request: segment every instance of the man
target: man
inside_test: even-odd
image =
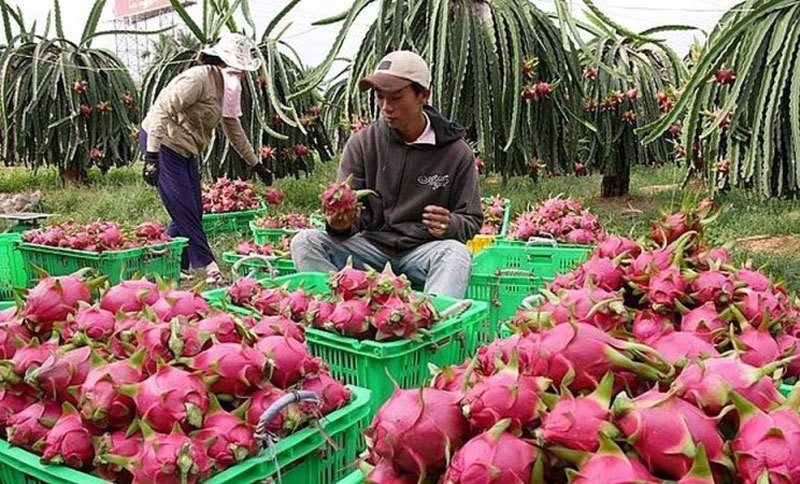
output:
[[[291,243],[292,256],[298,271],[330,272],[342,268],[351,255],[357,268],[368,265],[379,270],[389,261],[396,273],[405,274],[416,287],[423,287],[428,293],[459,298],[464,297],[470,276],[471,256],[464,243],[476,234],[482,224],[482,212],[473,152],[463,139],[464,129],[426,105],[430,95],[431,74],[426,62],[417,54],[407,51],[395,51],[382,58],[374,73],[358,82],[361,90],[373,89],[381,115],[380,119],[352,136],[345,146],[337,176],[340,181],[353,175],[353,189],[372,189],[377,195],[363,199],[364,207],[360,216],[327,221],[326,231],[306,230],[296,234]]]

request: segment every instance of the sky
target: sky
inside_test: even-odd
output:
[[[689,24],[710,31],[724,12],[735,4],[737,0],[673,0],[669,2],[641,0],[593,0],[596,5],[617,22],[634,31],[639,31],[666,24]],[[301,0],[281,26],[290,24],[283,38],[297,50],[302,60],[308,65],[315,65],[322,61],[333,43],[338,30],[338,25],[316,27],[311,25],[313,21],[342,12],[352,4],[352,0]],[[65,36],[71,40],[78,40],[93,3],[88,0],[61,0]],[[356,50],[368,26],[374,19],[377,10],[374,4],[362,13],[346,40],[342,50],[343,56],[352,55]],[[287,0],[250,0],[251,11],[260,31],[285,4]],[[48,0],[29,0],[25,1],[9,0],[11,6],[20,5],[27,24],[37,19],[41,26],[53,4]],[[680,55],[687,53],[694,37],[702,34],[695,32],[679,32],[662,35]],[[108,0],[104,14],[101,19],[100,30],[110,30],[121,25],[113,20],[113,6],[116,0]],[[120,40],[109,36],[98,40],[96,45],[114,50]],[[544,11],[553,11],[554,0],[531,0]],[[566,0],[572,4],[573,11],[579,18],[584,7],[580,0]],[[189,9],[193,15],[199,15],[200,9],[196,6]],[[151,20],[148,27],[153,29]]]

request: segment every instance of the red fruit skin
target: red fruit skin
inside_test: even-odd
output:
[[[89,425],[85,425],[77,412],[70,412],[62,415],[47,435],[43,449],[42,461],[56,464],[61,463],[76,469],[83,469],[91,466],[94,458],[94,449],[92,443],[92,437],[98,434],[97,429]]]

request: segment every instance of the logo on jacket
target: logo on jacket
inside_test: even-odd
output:
[[[450,181],[449,174],[433,174],[428,176],[424,175],[420,175],[417,179],[417,182],[421,185],[425,186],[426,185],[430,186],[433,191],[435,191],[448,185]]]

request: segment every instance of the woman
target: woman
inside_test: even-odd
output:
[[[272,175],[269,169],[260,163],[240,123],[241,109],[241,80],[245,72],[259,69],[260,62],[252,56],[250,40],[240,34],[227,34],[215,45],[203,49],[199,55],[199,65],[189,68],[174,79],[161,91],[143,121],[139,141],[145,160],[143,176],[148,184],[156,186],[163,203],[172,220],[168,229],[169,235],[188,237],[189,243],[181,262],[182,270],[204,268],[209,283],[219,282],[221,275],[202,225],[201,179],[197,159],[205,150],[209,144],[215,128],[220,124],[234,148],[265,184],[271,185]]]

